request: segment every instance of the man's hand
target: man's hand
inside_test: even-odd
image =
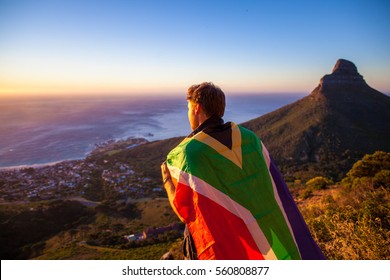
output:
[[[163,182],[163,185],[167,193],[168,199],[171,206],[173,210],[180,219],[184,222],[183,218],[178,214],[176,207],[174,204],[174,198],[175,196],[176,188],[173,182],[172,181],[171,175],[167,165],[167,163],[165,160],[161,165],[161,170]]]
[[[167,165],[166,161],[164,161],[161,165],[161,170],[163,182],[164,186],[165,186],[166,182],[171,180],[171,177],[170,172]]]
[[[161,164],[161,168],[163,183],[163,185],[167,193],[168,198],[171,205],[175,212],[176,212],[176,209],[173,203],[173,201],[175,194],[175,187],[171,179],[170,171],[169,170],[166,161],[165,161]]]

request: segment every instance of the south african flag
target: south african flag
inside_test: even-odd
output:
[[[238,260],[253,259],[324,259],[323,255],[311,235],[281,175],[269,155],[268,151],[256,135],[251,131],[231,122],[212,128],[207,128],[185,139],[167,155],[167,162],[176,191],[173,201],[174,209],[182,221],[186,223],[193,238],[199,259],[234,259]]]

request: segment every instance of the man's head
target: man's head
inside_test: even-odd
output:
[[[198,126],[210,117],[215,116],[219,117],[223,117],[225,109],[225,96],[223,92],[220,88],[209,82],[205,82],[201,84],[193,85],[189,88],[187,92],[188,110],[188,116],[191,127],[193,129],[197,128]]]

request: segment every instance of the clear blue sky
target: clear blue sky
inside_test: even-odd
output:
[[[212,81],[229,92],[309,92],[316,86],[323,75],[330,73],[337,59],[344,58],[353,61],[368,83],[373,87],[383,92],[390,92],[390,1],[381,0],[281,1],[204,1],[96,0],[0,0],[0,95],[23,93],[144,93],[179,93],[185,91],[189,85],[205,81]]]

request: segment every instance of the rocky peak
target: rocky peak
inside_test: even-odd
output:
[[[366,86],[367,85],[362,75],[359,74],[357,68],[353,62],[343,59],[339,59],[336,63],[331,74],[325,75],[320,81],[319,85],[321,90],[338,89]]]
[[[336,63],[333,69],[332,74],[334,73],[348,75],[359,75],[357,68],[354,63],[344,59],[339,59]]]

